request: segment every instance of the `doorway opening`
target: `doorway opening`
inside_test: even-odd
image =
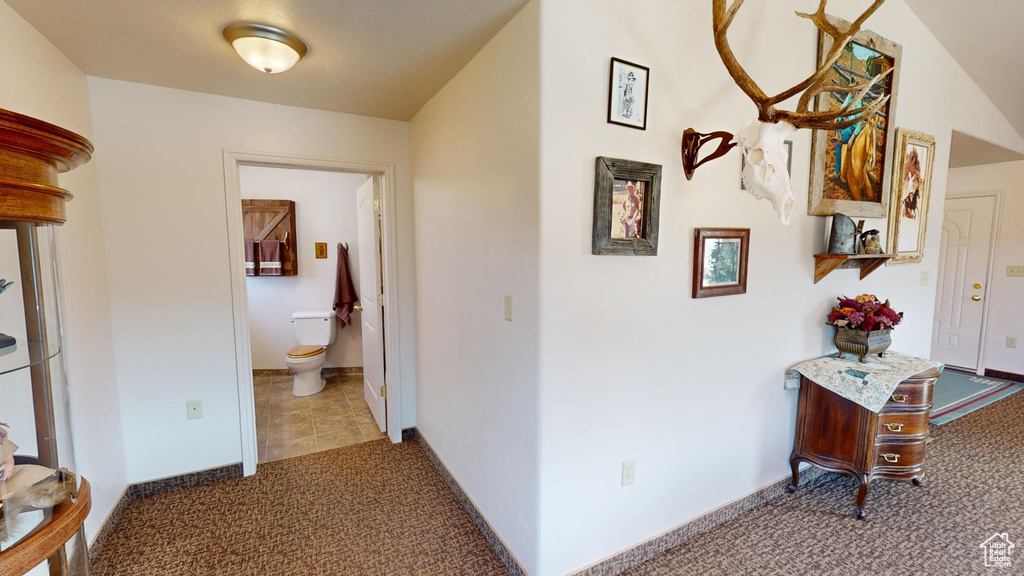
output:
[[[1020,210],[1013,195],[1020,193],[1017,183],[1024,172],[1023,154],[953,131],[945,202],[941,228],[934,232],[940,235],[931,356],[948,367],[935,385],[931,422],[940,425],[992,403],[1024,389],[1024,370],[1008,371],[1015,367],[1015,357],[1005,352],[1016,345],[1015,303],[1012,273],[1006,264],[1015,257],[1013,240],[1003,240],[1003,229],[1013,236],[1013,210]]]
[[[240,423],[244,474],[254,474],[258,463],[386,437],[395,442],[401,441],[400,376],[398,372],[397,305],[394,206],[394,169],[392,165],[229,151],[224,156]],[[287,214],[243,215],[242,200],[252,204],[274,200],[293,207],[292,224],[275,229]],[[259,260],[261,255],[272,263],[268,266],[250,265],[249,270],[271,270],[266,279],[246,270],[246,261]],[[336,297],[347,278],[351,280],[349,295]],[[279,248],[284,274],[274,273]],[[335,314],[335,299],[339,301],[346,314]]]

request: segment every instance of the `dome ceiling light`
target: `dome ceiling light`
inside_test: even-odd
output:
[[[243,60],[257,70],[272,74],[284,72],[289,69],[307,53],[307,46],[300,39],[286,31],[269,26],[258,24],[233,24],[223,29],[223,35]]]

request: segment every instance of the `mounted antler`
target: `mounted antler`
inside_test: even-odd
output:
[[[859,31],[864,21],[883,4],[885,0],[875,0],[871,6],[844,31],[840,30],[828,20],[825,10],[828,0],[821,0],[816,13],[810,14],[796,12],[798,16],[812,20],[817,28],[834,39],[832,47],[817,70],[805,80],[774,96],[767,96],[742,67],[732,51],[727,38],[728,29],[744,0],[734,0],[730,7],[726,10],[726,0],[713,0],[713,21],[715,44],[724,64],[732,77],[758,108],[758,121],[770,123],[785,121],[797,128],[826,129],[839,129],[859,123],[882,108],[888,100],[888,95],[878,99],[866,107],[860,107],[863,99],[892,69],[866,81],[852,86],[841,86],[828,83],[830,72],[834,64],[838,61],[849,42]],[[857,93],[855,97],[837,111],[809,112],[809,106],[814,97],[823,92]],[[775,105],[801,93],[796,112],[776,109]]]
[[[788,224],[794,202],[794,198],[787,170],[783,144],[787,136],[799,128],[838,130],[866,121],[885,106],[890,96],[885,95],[865,104],[865,99],[893,69],[888,70],[868,80],[847,86],[836,84],[830,80],[832,68],[840,59],[847,45],[860,30],[862,25],[885,1],[876,0],[845,31],[831,22],[825,12],[828,0],[819,0],[818,10],[811,14],[796,12],[798,16],[811,20],[819,30],[833,39],[832,46],[815,72],[799,83],[773,96],[767,95],[750,76],[738,61],[729,44],[727,32],[744,0],[734,0],[727,6],[727,0],[712,0],[714,41],[721,59],[732,78],[758,108],[758,119],[747,123],[735,137],[742,148],[747,161],[743,176],[744,183],[754,196],[771,200],[783,222]],[[690,130],[683,136],[683,168],[689,179],[696,166],[711,158],[698,162],[696,150],[702,142],[696,139],[700,134]],[[845,93],[850,95],[838,110],[810,111],[810,104],[821,93]],[[795,111],[777,109],[776,105],[800,94]]]

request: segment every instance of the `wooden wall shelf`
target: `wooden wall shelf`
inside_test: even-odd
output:
[[[859,254],[855,255],[841,254],[815,254],[814,284],[817,283],[835,269],[840,268],[860,268],[860,279],[863,279],[887,261],[895,256],[895,254]]]

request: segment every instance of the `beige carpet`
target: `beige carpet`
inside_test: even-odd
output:
[[[414,440],[397,445],[381,440],[260,465],[257,475],[150,497],[132,502],[94,562],[91,575],[187,576],[202,575],[470,575],[508,574],[503,566]]]

